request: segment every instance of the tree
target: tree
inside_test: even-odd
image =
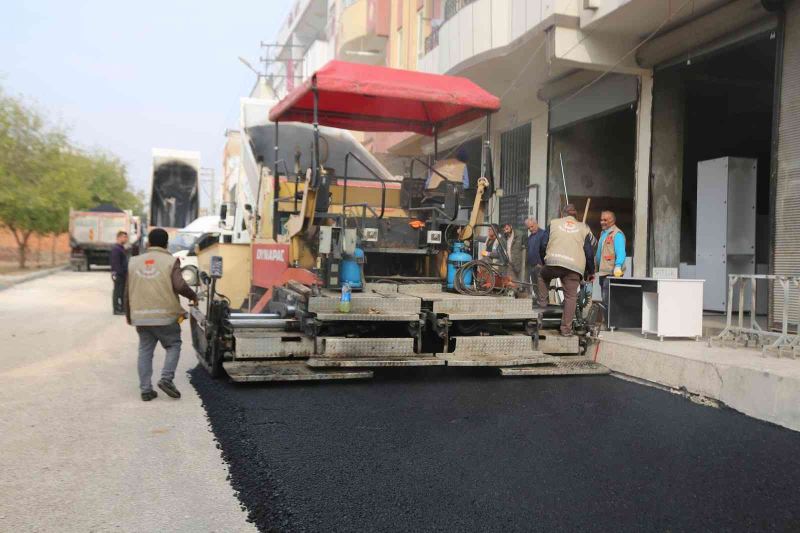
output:
[[[20,267],[25,268],[28,241],[34,232],[41,232],[47,229],[49,213],[42,194],[48,191],[48,177],[53,176],[48,164],[57,157],[66,144],[65,136],[60,131],[47,128],[41,114],[25,105],[19,100],[0,93],[0,223],[11,231],[18,245]]]
[[[28,242],[32,234],[57,235],[67,230],[70,209],[86,209],[103,202],[112,203],[123,209],[130,209],[140,212],[143,204],[141,197],[130,189],[125,166],[117,157],[102,152],[86,153],[71,145],[64,130],[48,125],[41,113],[17,98],[7,96],[0,87],[0,225],[9,229],[15,238],[18,248],[19,267],[25,268]]]

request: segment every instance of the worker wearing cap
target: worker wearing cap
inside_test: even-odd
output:
[[[594,278],[594,258],[591,232],[586,224],[576,220],[577,212],[574,205],[567,203],[562,212],[564,217],[552,220],[541,241],[541,252],[544,259],[544,265],[541,269],[538,284],[538,306],[547,307],[548,287],[552,279],[557,278],[561,279],[564,295],[564,305],[560,330],[562,336],[572,336],[572,324],[577,304],[577,294],[582,277],[590,281]]]
[[[142,401],[150,401],[158,395],[152,388],[152,361],[156,345],[160,343],[167,353],[158,385],[166,394],[174,398],[180,398],[180,393],[173,383],[182,344],[180,323],[185,315],[177,295],[182,295],[197,305],[197,296],[182,277],[179,261],[167,251],[168,235],[162,228],[154,228],[148,235],[148,248],[146,253],[131,258],[127,285],[126,314],[129,325],[135,326],[139,339],[138,368]]]
[[[626,244],[625,235],[616,225],[616,217],[614,211],[606,210],[601,213],[600,221],[601,231],[598,243],[595,261],[598,266],[597,272],[600,282],[604,304],[608,305],[608,276],[622,277],[625,269],[626,251]]]

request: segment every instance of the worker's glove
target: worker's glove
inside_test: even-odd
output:
[[[618,278],[623,276],[623,272],[621,268],[619,267],[615,267],[613,274],[614,276]]]
[[[485,250],[481,252],[481,255],[484,257],[488,257],[490,254],[491,253]]]

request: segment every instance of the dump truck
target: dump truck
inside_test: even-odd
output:
[[[129,246],[137,243],[141,234],[141,221],[128,210],[122,210],[110,204],[101,204],[87,211],[79,211],[71,210],[69,217],[69,233],[71,250],[70,262],[74,271],[86,271],[91,270],[92,266],[108,266],[110,262],[110,254],[112,246],[116,243],[116,236],[119,231],[126,231],[129,236]]]
[[[150,199],[149,226],[165,228],[172,235],[199,217],[199,186],[200,156],[199,152],[159,148],[153,148],[152,154],[151,191]]]
[[[233,381],[287,381],[370,378],[376,368],[447,366],[496,368],[503,375],[603,374],[608,370],[581,355],[591,331],[579,312],[575,327],[580,336],[565,338],[546,328],[555,311],[536,309],[533,300],[514,297],[515,290],[524,280],[510,280],[500,271],[506,258],[492,264],[480,258],[476,239],[493,225],[487,218],[487,205],[494,193],[490,144],[484,142],[481,173],[472,189],[437,167],[439,134],[482,118],[488,133],[492,114],[499,110],[499,99],[464,78],[332,61],[269,110],[275,156],[270,167],[261,164],[255,205],[249,205],[249,243],[217,242],[198,252],[199,274],[192,280],[202,295],[199,305],[190,309],[192,339],[199,361],[215,378],[226,375]],[[433,137],[433,161],[415,158],[408,176],[395,180],[385,178],[386,170],[348,150],[334,166],[324,140],[323,127],[365,131],[406,131]],[[292,160],[281,156],[281,130],[297,123],[310,124],[308,141],[296,144]],[[503,246],[501,231],[494,229]]]

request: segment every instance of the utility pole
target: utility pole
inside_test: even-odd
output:
[[[201,184],[205,185],[207,188],[209,203],[209,214],[216,214],[217,210],[216,205],[216,188],[215,169],[207,167],[203,167],[200,169],[201,173]]]

